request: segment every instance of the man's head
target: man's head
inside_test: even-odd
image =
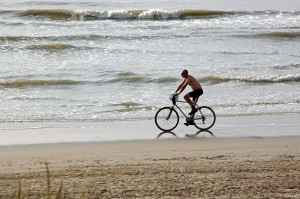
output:
[[[184,69],[181,74],[181,75],[183,78],[187,78],[188,76],[188,70]]]

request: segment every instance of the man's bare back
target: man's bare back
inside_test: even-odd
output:
[[[200,84],[192,75],[188,75],[188,77],[184,80],[189,84],[187,85],[191,86],[192,90],[202,89],[201,85]]]

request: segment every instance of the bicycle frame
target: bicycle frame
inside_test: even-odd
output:
[[[178,107],[177,108],[185,117],[186,118],[191,118],[185,114],[180,107],[180,106],[177,105],[177,103],[173,103],[172,109],[174,109],[174,107]],[[176,101],[182,103],[186,103],[188,102],[182,101]],[[195,103],[195,107],[197,108],[200,107],[196,104],[198,103]],[[168,117],[169,118],[171,114],[171,110],[170,113]],[[202,113],[201,114],[202,116]]]

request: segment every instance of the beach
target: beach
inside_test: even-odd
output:
[[[47,183],[45,163],[48,163],[50,178],[50,194],[53,199],[62,182],[63,186],[62,192],[63,198],[300,198],[300,144],[298,116],[265,116],[229,118],[221,118],[211,130],[206,132],[197,132],[195,128],[180,126],[171,133],[163,133],[158,131],[154,125],[148,126],[150,121],[140,121],[138,127],[134,129],[134,123],[126,123],[132,125],[104,129],[98,128],[99,132],[103,131],[107,134],[118,134],[123,133],[132,137],[138,137],[137,132],[143,133],[152,132],[152,138],[110,140],[104,141],[99,140],[75,142],[60,142],[46,143],[34,144],[4,145],[0,147],[0,198],[15,198],[20,181],[22,193],[31,198],[45,198]],[[57,134],[71,135],[70,129],[62,129],[48,128],[47,131]],[[22,130],[38,137],[37,131],[42,129],[31,128]],[[87,129],[73,127],[73,135],[79,132],[88,134]],[[236,131],[245,132],[243,136],[232,136]],[[17,130],[10,130],[10,134],[14,131],[21,131]],[[46,136],[45,131],[40,134]],[[113,123],[116,127],[119,123]]]
[[[50,172],[50,193],[53,198],[61,183],[63,184],[63,198],[300,198],[300,136],[287,137],[243,138],[205,138],[165,139],[130,141],[120,141],[85,143],[46,144],[42,145],[25,145],[1,147],[0,154],[1,161],[0,178],[0,198],[15,198],[20,181],[23,195],[29,194],[31,198],[42,198],[46,192],[46,172],[45,165],[47,161]]]
[[[52,0],[1,0],[0,10],[0,199],[19,198],[208,198],[300,198],[300,154],[299,150],[300,136],[300,57],[299,53],[300,35],[300,3],[293,0],[280,1],[274,0],[214,0],[206,1],[192,0],[152,1],[142,0],[138,2],[130,0],[76,0],[72,1]],[[182,81],[181,72],[185,69],[200,83],[204,92],[197,102],[199,106],[207,106],[213,109],[217,118],[213,127],[207,131],[202,131],[192,126],[184,126],[186,120],[179,111],[180,120],[177,127],[171,132],[161,132],[153,120],[159,108],[173,106],[169,98]],[[185,95],[193,90],[189,85],[179,97],[178,104],[184,113],[188,113],[191,107],[186,103],[181,103]],[[167,121],[173,121],[173,115],[168,114]]]

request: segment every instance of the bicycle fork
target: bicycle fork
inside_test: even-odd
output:
[[[200,112],[201,116],[200,120],[201,119],[203,123],[204,125],[205,123],[205,117],[200,109],[197,110]]]
[[[174,106],[172,106],[168,115],[166,119],[166,120],[170,120],[169,119],[171,116],[173,109],[174,111]]]

